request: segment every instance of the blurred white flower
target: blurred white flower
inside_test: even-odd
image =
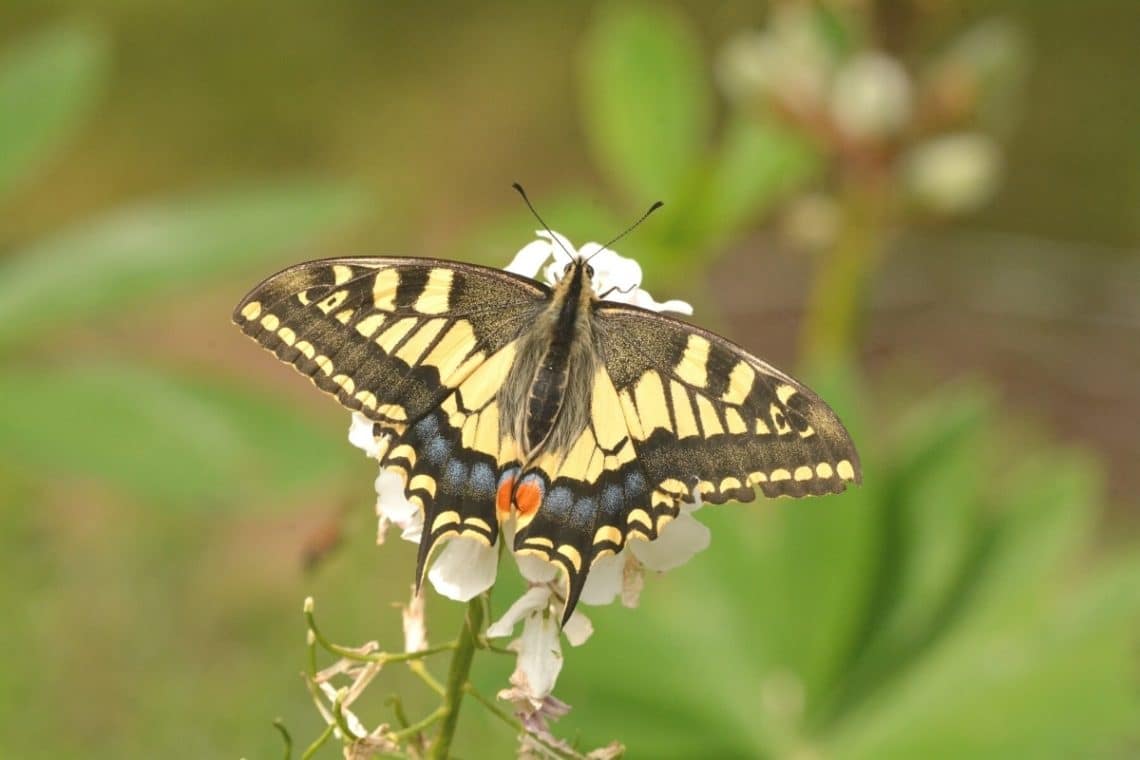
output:
[[[912,108],[911,80],[901,63],[889,55],[878,52],[867,52],[858,55],[844,65],[837,74],[831,94],[831,109],[833,118],[843,132],[855,138],[881,138],[893,136],[901,132],[908,124]]]
[[[944,214],[956,214],[968,212],[976,209],[992,198],[999,185],[1002,165],[1000,148],[994,139],[981,133],[962,133],[933,139],[919,145],[907,155],[904,166],[904,175],[907,188],[916,200],[933,211]]]
[[[745,33],[728,40],[721,52],[716,70],[720,87],[731,100],[744,101],[774,97],[796,110],[804,111],[813,109],[825,99],[834,66],[834,60],[812,9],[796,5],[787,5],[775,8],[769,23],[763,31]]]

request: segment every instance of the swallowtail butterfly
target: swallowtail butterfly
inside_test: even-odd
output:
[[[424,510],[424,527],[418,553],[417,583],[441,540],[462,535],[493,546],[503,521],[515,515],[514,551],[544,558],[564,568],[567,587],[564,621],[573,611],[592,563],[635,539],[652,540],[694,494],[711,503],[754,500],[757,486],[768,497],[832,494],[861,479],[858,456],[847,431],[832,410],[812,390],[721,336],[666,315],[603,299],[593,288],[589,262],[576,257],[555,287],[506,271],[443,260],[377,257],[324,259],[291,266],[258,284],[238,304],[232,317],[242,330],[347,407],[372,420],[376,437],[388,442],[380,461],[403,476],[407,498]]]

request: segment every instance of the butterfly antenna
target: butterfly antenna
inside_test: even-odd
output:
[[[561,237],[553,233],[549,226],[545,222],[537,212],[520,183],[515,182],[511,185],[521,196],[531,212],[538,221],[550,236],[567,255],[572,262],[576,257],[569,251],[563,243]]]
[[[595,252],[588,258],[591,258],[620,240],[635,229],[653,213],[664,205],[660,200],[653,203],[645,213],[635,222]]]

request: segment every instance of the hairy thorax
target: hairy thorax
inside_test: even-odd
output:
[[[592,327],[590,304],[594,297],[587,279],[568,275],[566,282],[561,283],[547,309],[538,316],[538,329],[527,332],[500,396],[505,421],[519,443],[524,461],[532,461],[539,453],[566,451],[589,423],[590,397],[597,360]]]

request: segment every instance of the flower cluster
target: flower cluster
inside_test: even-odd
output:
[[[558,626],[564,599],[557,566],[532,556],[514,556],[514,563],[529,589],[486,629],[489,638],[509,637],[521,623],[521,634],[508,645],[517,655],[517,666],[500,698],[512,702],[528,727],[536,733],[545,732],[545,720],[558,717],[568,708],[550,695],[562,666],[561,637],[574,647],[583,644],[594,630],[586,614],[576,609],[564,627]],[[681,514],[667,525],[655,541],[632,540],[621,553],[598,560],[592,567],[580,597],[583,605],[606,605],[619,599],[626,607],[636,606],[645,571],[665,571],[678,566],[709,545],[709,530],[691,515],[701,506],[696,493],[693,503],[683,505]],[[541,274],[550,285],[558,282],[569,256],[589,256],[594,271],[593,288],[608,298],[654,310],[692,314],[692,306],[682,301],[657,302],[641,287],[642,273],[639,264],[595,243],[588,243],[576,252],[569,240],[555,232],[539,231],[537,239],[520,250],[506,270],[531,277]],[[439,594],[458,601],[468,601],[491,588],[499,570],[499,550],[461,536],[448,539],[427,572],[427,579]],[[402,476],[382,468],[375,482],[380,542],[393,525],[404,540],[419,543],[423,527],[423,512],[406,498]],[[354,413],[348,439],[372,458],[381,458],[388,442],[374,437],[372,423],[358,413]],[[501,526],[500,546],[511,547],[515,527],[510,520]]]
[[[717,73],[720,87],[735,106],[748,113],[775,114],[820,145],[845,170],[894,175],[907,200],[926,211],[941,215],[963,214],[977,209],[996,194],[1002,171],[1001,135],[1008,130],[1011,109],[1024,78],[1027,54],[1018,30],[1004,21],[989,19],[968,30],[918,67],[904,66],[904,56],[870,46],[865,40],[880,36],[861,34],[862,21],[858,11],[810,4],[776,5],[765,27],[739,33],[726,43],[719,58]],[[812,206],[819,207],[819,195],[810,197]]]

